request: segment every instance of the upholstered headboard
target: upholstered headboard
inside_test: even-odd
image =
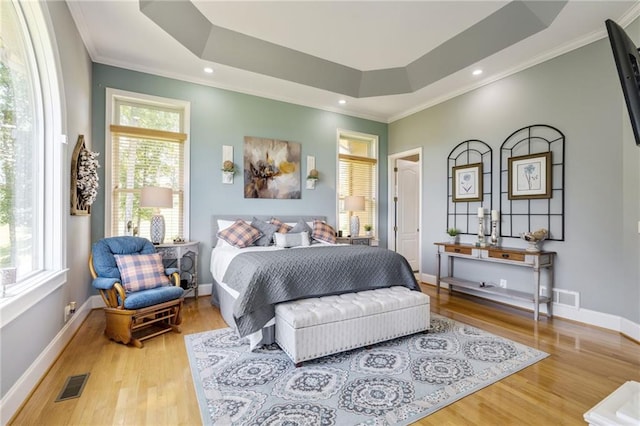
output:
[[[316,216],[292,215],[279,215],[274,214],[270,215],[212,215],[212,247],[215,247],[217,243],[218,220],[232,220],[234,221],[240,219],[250,223],[255,216],[255,218],[267,221],[274,217],[275,217],[283,222],[296,222],[301,219],[307,222],[311,222],[316,219],[326,221],[326,216],[314,215]]]

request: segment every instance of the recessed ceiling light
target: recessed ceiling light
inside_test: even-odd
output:
[[[347,101],[345,99],[341,99],[337,102],[342,105],[346,104]]]
[[[483,73],[483,70],[481,69],[477,69],[475,70],[471,73],[475,76],[479,75]]]
[[[204,70],[205,73],[211,74],[213,73],[213,69],[210,67],[205,67]]]

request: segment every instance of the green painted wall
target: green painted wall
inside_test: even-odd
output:
[[[104,153],[105,141],[105,89],[110,88],[188,101],[191,103],[190,202],[190,239],[200,241],[200,283],[212,283],[212,278],[209,269],[211,242],[211,216],[217,214],[278,214],[323,215],[328,217],[329,222],[335,224],[336,204],[337,129],[350,130],[379,136],[379,188],[380,213],[378,229],[382,246],[386,246],[387,201],[387,124],[239,93],[94,63],[93,72],[93,134],[92,149]],[[298,200],[282,200],[244,199],[242,177],[236,176],[234,185],[221,184],[222,145],[233,145],[235,163],[241,166],[244,136],[254,136],[286,140],[302,143],[302,173],[306,173],[306,155],[316,156],[316,165],[321,178],[314,190],[302,189],[302,198]],[[104,190],[100,194],[92,208],[92,242],[104,236]],[[100,180],[104,183],[104,169],[100,169]]]

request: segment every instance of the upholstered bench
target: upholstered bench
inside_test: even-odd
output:
[[[427,330],[430,325],[430,307],[429,298],[426,294],[397,286],[340,295],[304,299],[276,305],[275,330],[275,337],[278,344],[296,364],[312,359]]]

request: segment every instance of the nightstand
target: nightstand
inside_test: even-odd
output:
[[[367,245],[367,246],[371,245],[371,241],[374,237],[363,236],[359,236],[357,237],[336,237],[336,243],[344,244],[359,245]]]
[[[195,241],[181,243],[165,243],[156,245],[156,251],[162,255],[165,268],[178,268],[180,275],[181,287],[188,291],[193,290],[196,300],[198,296],[198,264],[199,242]]]

